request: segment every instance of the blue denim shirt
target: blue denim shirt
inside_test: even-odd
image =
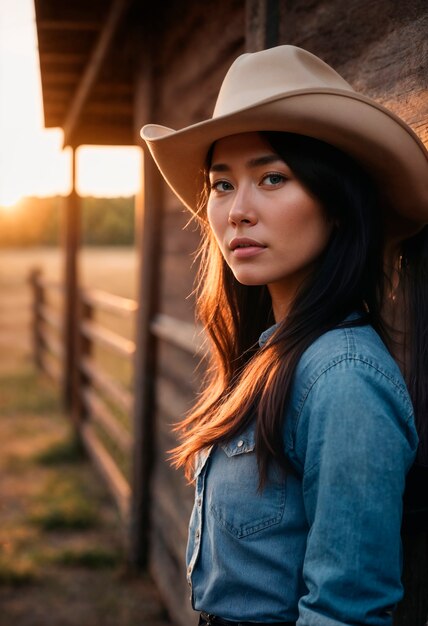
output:
[[[414,459],[418,442],[410,399],[399,369],[375,331],[367,325],[332,330],[319,338],[303,354],[297,367],[290,402],[284,419],[283,438],[286,454],[298,472],[285,476],[273,467],[267,486],[259,493],[253,424],[225,445],[212,447],[199,455],[195,475],[196,486],[195,503],[190,522],[187,556],[187,572],[193,607],[231,620],[262,622],[297,621],[297,626],[340,626],[351,625],[391,626],[394,606],[402,598],[401,571],[402,562],[400,532],[405,476]],[[269,339],[274,327],[261,335],[261,346]]]

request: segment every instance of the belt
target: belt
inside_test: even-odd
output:
[[[228,620],[202,611],[200,614],[199,626],[296,626],[296,622],[277,622],[271,623],[251,622],[241,621],[237,622]]]

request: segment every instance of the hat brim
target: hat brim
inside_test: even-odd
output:
[[[253,131],[281,131],[306,135],[322,140],[335,146],[354,157],[372,176],[392,210],[405,218],[421,225],[428,222],[428,153],[420,139],[397,115],[368,98],[354,92],[327,89],[318,91],[304,90],[287,93],[226,115],[201,122],[177,131],[166,127],[152,124],[143,127],[141,134],[162,174],[173,191],[193,213],[196,209],[204,181],[204,170],[207,152],[213,143],[226,136]]]

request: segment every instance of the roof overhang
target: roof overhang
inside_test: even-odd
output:
[[[84,144],[130,145],[134,143],[133,126],[133,108],[136,66],[137,25],[139,21],[136,16],[139,6],[131,0],[74,0],[70,1],[48,0],[35,0],[35,6],[45,125],[47,127],[61,127],[64,131],[64,145],[78,146]]]

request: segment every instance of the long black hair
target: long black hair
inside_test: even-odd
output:
[[[406,327],[409,337],[409,364],[406,374],[406,379],[412,400],[415,412],[416,425],[419,436],[418,463],[428,467],[428,226],[425,226],[418,234],[404,241],[401,247],[400,280],[402,284],[403,300],[406,316]]]
[[[198,403],[178,428],[183,440],[173,453],[176,465],[184,465],[190,478],[195,454],[205,446],[225,441],[241,431],[252,419],[256,418],[256,448],[261,487],[266,480],[270,463],[274,460],[284,468],[288,467],[282,444],[282,426],[295,369],[304,350],[325,332],[341,324],[348,315],[357,310],[363,312],[358,323],[369,321],[381,335],[385,334],[381,313],[384,280],[383,267],[382,212],[376,186],[364,169],[349,156],[328,144],[310,137],[288,133],[264,132],[264,136],[277,154],[284,160],[309,193],[319,200],[334,227],[329,241],[311,274],[300,287],[286,317],[279,325],[273,337],[262,349],[258,348],[257,337],[273,320],[271,302],[266,286],[244,286],[237,281],[221,255],[207,221],[204,201],[198,214],[204,235],[201,247],[201,262],[197,291],[198,295],[197,312],[212,342],[211,361],[208,381]]]

